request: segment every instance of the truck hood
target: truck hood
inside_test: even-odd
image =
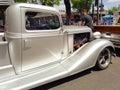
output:
[[[78,26],[72,25],[70,26],[63,26],[63,32],[70,34],[75,34],[79,33],[90,32],[92,36],[92,31],[89,27],[85,26]]]

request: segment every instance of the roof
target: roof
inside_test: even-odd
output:
[[[57,13],[58,13],[60,12],[56,9],[52,7],[48,6],[47,6],[36,4],[22,3],[16,3],[16,4],[9,6],[11,7],[8,7],[16,10],[16,8],[24,7],[25,8],[34,8],[44,10],[51,11],[49,12],[54,11]]]

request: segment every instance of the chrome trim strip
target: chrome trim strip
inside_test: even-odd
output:
[[[4,42],[0,42],[0,45],[5,45],[9,43],[6,41],[2,41]]]
[[[58,36],[60,34],[58,33],[48,33],[50,34],[44,33],[37,33],[33,34],[22,34],[22,38],[29,38],[42,37],[54,36]]]
[[[24,34],[18,33],[8,33],[7,31],[7,38],[17,39],[26,38],[38,37],[42,37],[53,36],[58,36],[60,34],[58,30],[57,32],[51,32],[53,33],[47,32],[41,32],[27,33],[22,33]]]
[[[0,71],[1,70],[9,68],[12,68],[12,65],[6,65],[8,66],[4,66],[0,67]]]
[[[17,39],[21,38],[22,34],[20,33],[14,33],[6,32],[6,33],[7,38],[11,38],[14,39],[12,38]]]

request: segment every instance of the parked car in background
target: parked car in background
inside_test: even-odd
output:
[[[111,41],[112,43],[113,41],[114,46],[118,48],[120,48],[120,26],[118,25],[110,25],[112,26],[108,25],[97,25],[95,26],[94,27],[95,31],[101,32],[101,38],[103,38]]]

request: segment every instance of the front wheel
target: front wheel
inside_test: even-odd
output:
[[[110,50],[107,48],[106,48],[99,54],[98,59],[96,65],[98,69],[102,70],[107,68],[110,64],[111,60],[112,57],[110,56],[112,56]]]

